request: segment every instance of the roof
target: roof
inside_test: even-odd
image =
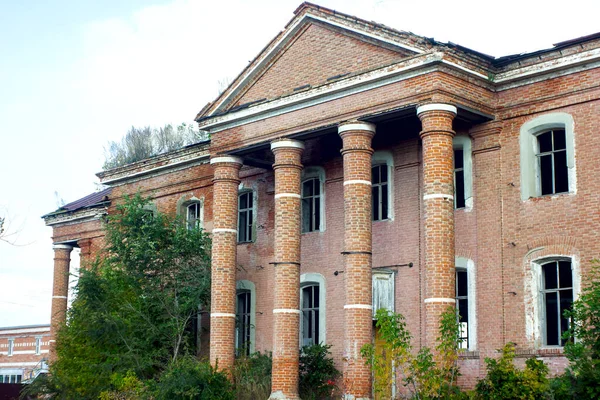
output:
[[[103,205],[108,201],[108,197],[113,189],[109,187],[105,189],[98,192],[95,192],[75,201],[64,205],[55,211],[41,217],[44,218],[56,214],[67,212],[72,212],[83,209],[87,208],[91,208]]]

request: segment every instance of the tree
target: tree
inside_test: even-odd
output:
[[[197,313],[200,304],[208,305],[210,294],[210,240],[202,230],[190,230],[178,219],[159,213],[151,213],[145,207],[148,202],[138,195],[117,206],[116,212],[109,216],[106,226],[107,248],[96,260],[82,269],[76,292],[77,296],[68,314],[67,324],[59,330],[56,343],[57,359],[50,367],[52,384],[65,398],[98,398],[100,394],[118,390],[118,383],[128,376],[147,382],[158,382],[172,368],[180,368],[181,359],[194,354],[194,335],[190,328],[190,322]]]

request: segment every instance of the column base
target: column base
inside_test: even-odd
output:
[[[346,394],[343,396],[343,400],[371,400],[371,397],[357,397],[351,394]]]
[[[297,395],[286,395],[281,391],[277,391],[270,394],[269,400],[300,400],[300,397]]]

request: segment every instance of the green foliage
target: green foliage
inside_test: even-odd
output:
[[[440,322],[440,335],[437,341],[436,356],[426,347],[421,348],[416,355],[412,353],[411,341],[412,337],[408,330],[403,316],[384,309],[379,309],[376,314],[377,324],[382,343],[382,350],[378,352],[374,345],[366,345],[361,349],[361,353],[371,367],[375,375],[374,390],[382,398],[391,398],[395,377],[390,366],[391,361],[397,372],[402,376],[403,382],[414,399],[457,399],[466,398],[466,394],[462,393],[456,384],[456,380],[459,374],[457,361],[459,348],[459,332],[455,309],[450,306],[442,315]]]
[[[151,216],[146,208],[148,201],[136,196],[125,200],[108,219],[106,226],[107,247],[101,256],[82,270],[76,291],[77,296],[68,314],[67,324],[58,332],[56,347],[58,359],[50,367],[52,384],[57,393],[69,398],[96,399],[103,392],[109,393],[120,387],[119,377],[135,377],[142,381],[157,379],[168,365],[178,365],[178,358],[194,353],[194,336],[189,328],[193,316],[197,314],[199,305],[208,303],[210,295],[210,242],[208,236],[200,230],[189,230],[177,219],[158,213]]]
[[[264,353],[257,352],[247,356],[242,356],[236,359],[232,373],[237,397],[237,400],[243,400],[266,399],[270,396],[271,390],[272,366],[272,358],[271,353]]]
[[[503,348],[501,357],[497,359],[486,358],[487,370],[487,375],[485,379],[479,381],[476,387],[477,399],[505,400],[514,399],[528,400],[547,399],[551,399],[550,383],[547,377],[548,373],[548,367],[540,360],[533,358],[528,359],[524,370],[520,370],[514,365],[515,347],[513,343],[508,343]]]
[[[103,168],[105,170],[115,168],[151,157],[157,155],[180,149],[187,145],[208,139],[208,136],[204,135],[200,131],[194,130],[193,126],[183,123],[175,128],[172,125],[168,124],[160,128],[152,128],[150,127],[138,128],[132,126],[120,142],[110,141],[105,149],[105,162]]]
[[[568,383],[572,397],[578,399],[600,399],[600,260],[593,260],[590,272],[587,276],[586,283],[579,298],[574,302],[571,310],[565,313],[574,322],[565,334],[567,341],[565,348],[565,354],[571,363],[563,379]]]
[[[300,397],[307,400],[332,398],[337,390],[335,381],[341,374],[335,367],[330,351],[331,346],[323,344],[316,344],[302,347],[300,355],[299,366],[300,375],[299,388]]]

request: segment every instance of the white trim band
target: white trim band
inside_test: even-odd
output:
[[[223,317],[236,318],[236,314],[230,313],[211,313],[210,315],[211,319],[213,317]]]
[[[75,247],[74,246],[63,244],[55,244],[54,246],[53,244],[53,249],[60,249],[71,250]]]
[[[233,233],[237,234],[238,232],[238,230],[237,229],[221,228],[213,228],[212,232],[215,233],[225,232],[229,233]]]
[[[355,184],[364,184],[370,186],[372,186],[372,182],[371,181],[363,180],[347,180],[349,181],[344,181],[343,185],[346,186],[346,185]]]
[[[211,165],[218,163],[236,163],[242,165],[243,165],[242,159],[238,157],[234,156],[219,156],[211,159],[210,162]]]
[[[367,309],[372,310],[373,308],[373,306],[372,305],[364,304],[346,304],[348,305],[344,305],[344,309]]]
[[[454,200],[454,196],[453,195],[443,194],[428,194],[423,196],[423,200],[434,199],[441,198],[450,200]]]
[[[274,196],[275,199],[283,198],[284,197],[288,197],[301,199],[301,195],[300,194],[290,193],[279,193]]]
[[[446,111],[454,113],[456,116],[457,112],[457,108],[455,106],[447,104],[428,104],[417,107],[417,115],[418,115],[424,112],[431,111]]]
[[[428,298],[424,300],[424,303],[456,303],[456,300],[452,298]]]
[[[52,296],[53,299],[67,299],[67,296]]]
[[[305,148],[304,143],[294,140],[280,140],[272,142],[271,143],[271,150],[272,150],[280,148],[294,148],[303,149]]]
[[[338,134],[348,131],[367,131],[375,133],[376,129],[376,125],[366,122],[358,121],[356,122],[341,124],[338,127]]]
[[[279,313],[299,314],[301,313],[301,311],[297,309],[273,309],[273,312],[274,314]]]

